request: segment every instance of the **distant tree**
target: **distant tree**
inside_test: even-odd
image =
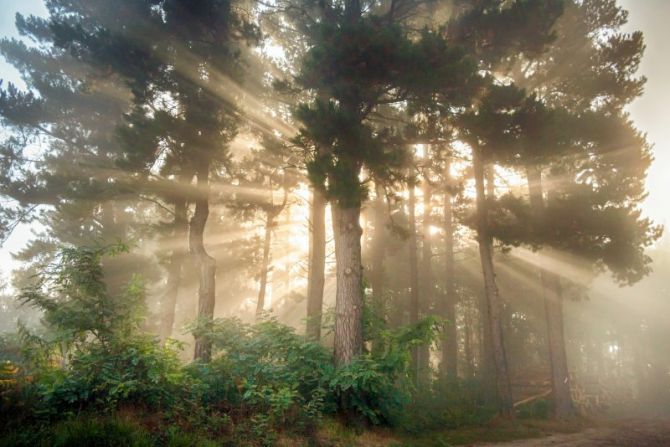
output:
[[[157,7],[151,2],[126,2],[112,6],[103,2],[71,2],[55,11],[51,26],[58,36],[57,42],[83,61],[99,67],[108,67],[125,81],[133,93],[134,110],[129,116],[125,136],[148,138],[152,132],[137,132],[158,126],[159,130],[139,154],[128,152],[128,157],[138,157],[149,165],[173,162],[185,162],[196,183],[190,199],[196,205],[189,223],[189,247],[199,269],[199,318],[205,324],[214,317],[216,262],[204,248],[204,231],[209,213],[210,172],[225,160],[227,145],[235,135],[239,121],[234,97],[226,90],[225,85],[234,83],[241,78],[239,42],[256,39],[256,30],[233,7],[232,3],[207,0],[192,2],[175,0],[166,2]],[[208,340],[197,336],[195,348],[195,358],[208,361],[211,351]],[[167,162],[161,156],[167,147]]]
[[[116,126],[123,121],[123,113],[130,108],[130,94],[125,85],[117,79],[100,76],[100,71],[83,63],[55,45],[56,37],[47,19],[17,15],[16,26],[20,33],[31,38],[37,45],[29,46],[18,40],[4,38],[0,43],[0,51],[7,61],[17,68],[27,88],[23,91],[10,84],[0,91],[0,113],[5,139],[2,143],[0,193],[8,202],[2,209],[3,241],[20,224],[38,221],[43,228],[16,257],[27,266],[17,277],[17,281],[24,281],[53,256],[60,245],[83,245],[135,239],[141,232],[141,218],[123,209],[130,203],[136,204],[139,197],[114,163],[122,150],[116,136]],[[143,272],[148,280],[154,278],[155,269],[150,268],[147,257],[129,254],[104,264],[111,288],[121,287],[132,272]]]
[[[509,159],[512,166],[522,162],[528,183],[531,211],[535,224],[527,233],[537,235],[535,242],[583,256],[599,264],[609,264],[616,276],[625,281],[634,281],[646,274],[648,259],[642,250],[658,237],[658,230],[647,220],[641,218],[636,208],[644,193],[643,180],[650,161],[646,140],[634,128],[622,110],[625,105],[642,93],[644,78],[635,76],[645,46],[640,32],[626,34],[620,30],[627,20],[627,12],[609,0],[595,0],[583,2],[566,1],[565,12],[555,25],[556,41],[545,54],[535,60],[519,59],[509,72],[516,83],[534,95],[522,108],[517,125],[520,147]],[[540,275],[545,302],[555,415],[561,418],[574,415],[563,332],[562,290],[560,277],[541,264]],[[587,214],[602,223],[598,227],[599,236],[582,234],[578,243],[572,244],[574,232],[557,230],[564,222]],[[587,229],[585,220],[578,224],[572,221],[572,228]],[[547,213],[550,206],[560,206],[550,217]],[[550,188],[543,182],[543,176],[552,178]],[[617,252],[615,256],[604,255],[609,250]]]
[[[233,202],[229,205],[239,216],[250,219],[257,214],[261,214],[264,227],[264,234],[262,248],[262,262],[259,274],[260,285],[258,295],[256,311],[256,319],[261,317],[265,307],[265,299],[269,274],[272,269],[270,261],[271,255],[272,234],[276,231],[278,216],[290,206],[289,195],[298,184],[299,176],[291,161],[292,154],[284,144],[275,138],[267,136],[262,140],[263,150],[252,150],[251,154],[241,161],[236,168],[237,185],[241,186],[241,191],[235,194]]]
[[[483,100],[465,114],[465,132],[460,136],[472,147],[472,163],[475,179],[477,216],[475,225],[480,252],[486,297],[486,313],[490,330],[497,388],[501,406],[501,414],[513,417],[512,396],[501,321],[502,302],[496,282],[493,261],[493,238],[489,226],[489,204],[486,197],[485,173],[487,165],[491,163],[490,152],[495,150],[492,146],[505,143],[492,142],[505,138],[506,118],[497,112],[506,103],[508,95],[516,95],[512,90],[498,87],[495,80],[510,59],[520,54],[531,60],[542,54],[546,47],[554,38],[552,30],[554,23],[562,12],[562,2],[549,0],[532,2],[516,1],[504,6],[501,1],[486,1],[472,5],[467,2],[455,2],[459,12],[448,30],[455,41],[465,46],[477,61],[480,69],[487,73],[488,78]],[[488,145],[482,144],[486,140]]]

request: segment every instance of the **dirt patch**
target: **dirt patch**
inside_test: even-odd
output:
[[[619,446],[642,447],[670,447],[670,419],[642,420],[625,420],[607,423],[597,427],[586,429],[578,433],[553,435],[538,439],[531,439],[502,443],[474,444],[481,447],[487,446],[508,447],[543,447],[547,446],[558,447],[604,447]]]

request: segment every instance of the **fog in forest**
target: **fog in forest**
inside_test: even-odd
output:
[[[409,1],[94,0],[0,1],[0,56],[0,272],[0,429],[0,445],[95,445],[105,439],[113,445],[455,445],[536,437],[599,427],[640,435],[613,445],[663,445],[670,437],[670,239],[664,229],[670,215],[667,199],[670,137],[663,108],[670,98],[663,17],[670,7],[661,1],[569,0]]]

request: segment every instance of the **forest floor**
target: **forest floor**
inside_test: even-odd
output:
[[[528,439],[502,443],[473,444],[478,446],[517,447],[543,447],[547,446],[558,447],[600,447],[619,446],[642,447],[670,447],[670,419],[629,419],[624,420],[604,422],[576,433],[566,434],[556,434],[538,439]]]
[[[607,447],[619,446],[628,447],[670,447],[670,419],[620,419],[618,420],[589,421],[581,420],[567,423],[527,420],[512,422],[495,422],[486,426],[457,429],[409,436],[382,430],[372,430],[358,436],[333,424],[321,432],[319,445],[330,447],[447,447],[452,446],[495,447]],[[281,446],[291,447],[303,444],[288,442],[279,442]]]

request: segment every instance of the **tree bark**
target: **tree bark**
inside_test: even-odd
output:
[[[321,337],[321,332],[323,305],[323,298],[325,278],[326,234],[325,222],[326,200],[322,192],[316,188],[313,188],[312,201],[310,208],[310,247],[308,275],[307,310],[306,333],[308,338],[312,340],[319,340]]]
[[[162,316],[160,330],[160,340],[164,343],[172,334],[174,325],[176,305],[182,278],[182,268],[186,253],[185,245],[186,241],[186,234],[188,230],[187,211],[187,204],[185,199],[176,199],[174,206],[174,227],[172,236],[175,246],[170,257],[168,268],[168,275],[165,294],[162,303]]]
[[[408,242],[409,256],[410,280],[410,324],[418,324],[420,311],[419,294],[419,287],[417,249],[416,221],[415,210],[416,206],[415,187],[413,180],[410,180],[408,187],[409,189],[408,212],[408,224],[409,238]],[[415,384],[419,384],[420,370],[421,367],[419,355],[419,348],[415,347],[412,352],[412,361]]]
[[[464,328],[464,349],[465,366],[463,369],[464,376],[470,380],[474,375],[474,362],[472,346],[472,329],[473,324],[471,312],[469,311],[464,314],[465,319]]]
[[[485,168],[479,148],[474,147],[473,152],[473,167],[475,179],[476,191],[477,225],[477,237],[484,281],[484,287],[486,299],[486,307],[488,311],[488,325],[491,331],[496,384],[501,414],[506,417],[513,417],[513,405],[510,380],[504,343],[504,339],[501,321],[502,303],[496,281],[493,260],[493,242],[488,223],[488,210],[485,187]]]
[[[442,377],[451,380],[457,378],[458,364],[458,345],[456,319],[456,305],[457,299],[455,285],[455,277],[454,270],[455,266],[454,255],[454,230],[453,207],[453,197],[451,191],[450,159],[447,158],[444,175],[444,179],[446,186],[444,193],[444,204],[443,215],[445,234],[445,286],[444,309],[442,316],[447,320],[447,326],[445,329],[442,341],[442,356],[441,373]]]
[[[541,263],[539,269],[546,318],[553,401],[553,412],[555,417],[561,419],[569,418],[575,416],[575,410],[570,389],[570,382],[565,343],[563,313],[563,301],[561,285],[559,276],[549,271],[546,266]],[[531,207],[535,216],[536,224],[541,225],[545,218],[541,168],[534,166],[527,166],[527,177]]]
[[[384,295],[385,272],[384,267],[385,243],[387,242],[385,237],[386,211],[385,193],[383,188],[380,184],[376,184],[375,189],[376,193],[373,205],[373,213],[372,220],[374,228],[370,245],[370,268],[369,279],[372,292],[372,306],[373,318],[385,325],[389,320],[387,315],[386,302]],[[372,341],[372,351],[378,353],[383,346],[378,337],[374,337]]]
[[[385,211],[385,202],[383,189],[380,185],[376,185],[376,196],[374,204],[373,214],[374,230],[371,251],[371,263],[370,282],[372,290],[372,303],[375,313],[378,318],[385,318],[384,311],[383,282],[384,284],[384,234],[385,236],[384,228],[386,216]]]
[[[419,316],[425,316],[430,314],[434,296],[434,285],[432,271],[432,249],[430,229],[430,218],[432,210],[431,198],[432,194],[428,181],[425,177],[422,185],[423,203],[422,240],[421,268],[419,306]],[[423,344],[418,347],[419,355],[419,383],[424,384],[429,384],[431,371],[430,366],[430,344]]]
[[[190,222],[189,239],[190,251],[194,258],[198,269],[199,280],[198,303],[198,316],[199,324],[210,323],[213,319],[215,302],[216,260],[207,253],[204,244],[204,231],[209,214],[209,163],[203,163],[197,173],[197,182],[199,190],[199,195],[195,202],[195,211]],[[211,341],[205,337],[196,336],[195,343],[194,359],[206,362],[211,361]]]
[[[361,355],[363,344],[363,308],[361,242],[362,230],[360,223],[361,205],[344,207],[339,203],[335,203],[331,206],[333,221],[333,227],[335,238],[335,250],[337,269],[337,280],[334,339],[334,358],[336,366],[342,366],[351,363],[356,356]]]
[[[495,364],[493,350],[494,352],[493,345],[488,307],[486,293],[482,291],[481,295],[479,297],[479,316],[481,328],[480,339],[481,372],[483,378],[486,383],[495,383]]]
[[[260,276],[260,285],[255,315],[257,320],[261,317],[264,310],[268,276],[269,272],[270,252],[272,235],[272,231],[274,224],[274,218],[269,211],[266,215],[266,222],[263,249],[263,255]]]

